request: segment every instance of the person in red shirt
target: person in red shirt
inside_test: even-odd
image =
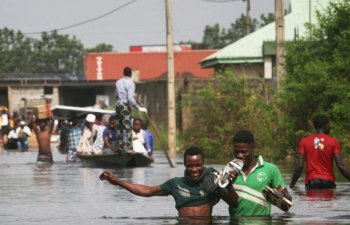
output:
[[[305,189],[327,189],[336,187],[335,178],[333,171],[333,159],[335,162],[337,167],[343,176],[350,181],[350,170],[345,165],[341,157],[341,147],[338,139],[329,136],[330,128],[330,122],[327,116],[323,115],[319,115],[314,118],[313,123],[316,133],[302,138],[299,143],[298,150],[299,154],[298,161],[291,179],[290,188],[294,187],[302,172],[305,161],[306,164]]]

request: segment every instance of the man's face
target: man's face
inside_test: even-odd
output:
[[[244,166],[249,166],[252,161],[254,157],[254,150],[255,146],[254,144],[240,143],[234,143],[233,145],[233,149],[234,157],[243,161],[244,162]]]
[[[203,158],[200,156],[202,155],[186,155],[185,162],[185,169],[186,173],[190,178],[190,179],[194,181],[198,180],[203,171],[204,165]]]
[[[109,127],[111,130],[115,130],[116,126],[116,120],[110,120],[109,123]]]

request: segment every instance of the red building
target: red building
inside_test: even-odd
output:
[[[124,53],[111,52],[113,53],[87,53],[85,56],[85,79],[90,81],[95,80],[116,80],[122,77],[123,67],[128,66],[133,69],[134,75],[138,76],[139,80],[143,81],[159,79],[167,74],[167,56],[166,52],[145,52],[141,50],[137,51]],[[217,50],[185,50],[183,51],[174,52],[174,62],[175,76],[177,77],[187,75],[191,75],[196,78],[212,78],[214,74],[214,68],[201,68],[199,61],[215,52]]]

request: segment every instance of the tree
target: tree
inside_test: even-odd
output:
[[[192,45],[194,49],[219,49],[224,47],[238,40],[246,35],[246,23],[247,19],[246,15],[242,14],[241,13],[241,17],[235,20],[235,23],[231,23],[230,27],[228,29],[219,27],[221,26],[218,23],[213,25],[206,25],[203,34],[202,42],[198,43],[193,41],[181,42],[182,44],[186,43]],[[261,15],[261,19],[264,21],[261,24],[261,26],[274,20],[273,15],[275,15],[271,13],[267,16]],[[250,27],[250,31],[253,32],[256,30],[259,24],[257,19],[251,19]]]
[[[275,21],[275,14],[273,13],[268,13],[267,16],[265,14],[261,14],[260,17],[261,22],[260,23],[260,27],[262,27],[266,25]]]
[[[265,157],[278,159],[285,156],[286,150],[280,150],[278,154],[269,150],[273,149],[277,149],[276,130],[276,111],[273,104],[271,104],[264,94],[269,90],[269,85],[266,84],[264,80],[258,80],[252,81],[238,76],[234,76],[231,69],[226,69],[215,74],[215,79],[205,87],[188,94],[184,101],[191,109],[191,117],[192,123],[189,129],[183,133],[184,146],[195,145],[204,146],[205,153],[208,158],[227,157],[232,157],[232,135],[241,128],[249,129],[254,133],[261,153],[263,153]]]
[[[27,38],[22,32],[11,30],[7,28],[0,29],[0,73],[3,77],[8,74],[13,74],[21,76],[27,75],[34,76],[44,74],[45,76],[65,74],[66,75],[83,75],[83,57],[86,51],[102,52],[103,51],[108,52],[113,50],[113,46],[105,43],[100,44],[93,48],[89,49],[85,49],[82,43],[74,36],[64,35],[60,34],[56,31],[49,32],[43,32],[40,39]]]
[[[235,23],[231,23],[231,26],[227,31],[224,38],[226,43],[227,44],[228,44],[232,43],[245,36],[246,36],[246,23],[247,19],[246,15],[242,14],[241,13],[241,17],[237,19],[236,19]],[[257,26],[257,20],[255,19],[251,19],[250,26],[250,31],[253,32],[256,30]]]
[[[222,36],[224,35],[221,33],[225,33],[225,31],[220,29],[220,25],[218,24],[216,24],[212,26],[208,25],[205,27],[204,34],[202,41],[202,48],[207,49],[211,49],[222,48],[225,44],[225,43]]]
[[[88,48],[87,47],[86,52],[109,52],[113,51],[113,46],[110,44],[105,43],[101,43],[92,48]]]
[[[0,29],[0,74],[21,72],[25,69],[29,70],[31,63],[32,43],[32,39],[26,37],[19,31],[16,32],[5,27],[6,28]]]
[[[36,63],[33,72],[38,73],[49,73],[60,74],[64,73],[75,74],[83,74],[83,62],[84,48],[82,43],[73,36],[71,39],[68,35],[62,35],[57,33],[57,31],[52,31],[51,33],[43,32],[41,36],[41,40],[35,40],[34,44],[33,53]]]

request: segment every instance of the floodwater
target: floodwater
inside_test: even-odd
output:
[[[100,225],[111,224],[255,224],[308,224],[313,225],[324,224],[328,225],[337,224],[350,224],[350,182],[338,181],[335,193],[306,193],[300,178],[297,189],[290,190],[294,204],[289,213],[285,213],[274,207],[271,218],[242,218],[238,220],[230,220],[226,203],[221,200],[214,208],[213,217],[210,221],[202,218],[182,219],[178,218],[172,197],[157,197],[147,198],[135,196],[120,188],[101,181],[97,178],[104,169],[98,168],[87,168],[81,167],[80,163],[65,163],[65,155],[53,150],[54,163],[50,165],[36,163],[37,151],[24,152],[2,151],[0,155],[0,224],[12,225],[23,224],[96,224]],[[155,154],[156,161],[151,167],[141,168],[124,168],[112,170],[120,177],[132,182],[150,185],[159,184],[175,176],[182,176],[184,168],[179,157],[177,168],[170,168],[161,151]],[[286,182],[290,181],[290,169],[284,166],[280,167]],[[222,165],[211,165],[217,168],[222,168]]]

